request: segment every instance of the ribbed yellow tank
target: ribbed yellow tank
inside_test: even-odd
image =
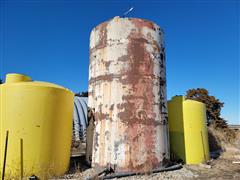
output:
[[[5,176],[6,179],[19,179],[21,176],[28,177],[34,174],[42,179],[46,179],[50,176],[63,174],[68,170],[70,155],[72,132],[73,99],[74,95],[72,92],[60,86],[44,82],[33,82],[30,77],[18,74],[8,74],[6,78],[6,82],[0,86],[0,169],[0,174],[2,175],[6,133],[8,130],[9,134],[7,152]]]
[[[206,109],[205,104],[197,101],[191,100],[187,100],[182,96],[174,96],[168,103],[169,133],[170,131],[170,145],[171,155],[173,159],[177,160],[181,159],[188,164],[196,164],[200,163],[205,162],[210,159],[209,154],[208,134],[206,124]]]

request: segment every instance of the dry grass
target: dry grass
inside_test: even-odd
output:
[[[234,144],[237,138],[238,134],[238,133],[231,129],[227,128],[222,129],[218,128],[215,128],[214,126],[210,126],[208,127],[209,143],[210,147],[210,151],[223,150],[226,148],[224,147]]]

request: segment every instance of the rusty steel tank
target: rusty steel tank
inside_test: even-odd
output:
[[[116,172],[132,172],[147,171],[164,166],[169,158],[169,147],[168,132],[167,111],[166,88],[165,53],[163,37],[163,33],[159,26],[150,21],[136,18],[124,18],[116,17],[99,25],[92,30],[90,38],[90,54],[89,77],[89,106],[95,110],[95,127],[93,139],[92,167],[104,167],[107,165],[113,166]]]

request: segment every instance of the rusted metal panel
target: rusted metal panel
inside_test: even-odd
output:
[[[93,142],[94,126],[94,121],[95,121],[93,112],[89,107],[88,114],[89,123],[87,129],[87,130],[86,134],[87,133],[86,151],[86,160],[89,165],[91,164],[92,158],[92,154]]]
[[[89,90],[89,106],[95,110],[95,125],[93,145],[92,167],[97,166],[103,167],[109,164],[115,167],[117,172],[122,171],[147,171],[164,165],[165,160],[169,159],[169,149],[167,117],[166,83],[165,60],[165,51],[163,39],[163,33],[157,25],[149,21],[135,18],[123,18],[115,17],[115,18],[101,24],[92,30],[90,40]]]

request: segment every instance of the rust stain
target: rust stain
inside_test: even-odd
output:
[[[112,104],[110,108],[111,112],[113,110],[114,106],[114,104]]]
[[[99,144],[98,142],[100,141],[98,141],[99,135],[98,131],[97,133],[95,128],[94,137],[94,147],[93,147],[95,151],[97,151]]]
[[[91,79],[89,81],[89,85],[90,85],[94,83],[94,84],[99,81],[105,81],[110,82],[115,78],[120,78],[121,76],[113,74],[107,74],[105,75],[100,75],[96,77],[91,77]]]
[[[96,121],[100,121],[106,119],[108,116],[108,114],[102,112],[102,108],[103,104],[100,104],[98,108],[99,110],[99,111],[94,113],[95,115]]]
[[[143,19],[132,18],[132,20],[130,17],[131,22],[134,23],[135,26],[139,29],[144,28],[142,27],[146,27],[155,31],[156,31],[156,29],[154,25],[155,24],[151,22]]]
[[[101,125],[100,134],[100,146],[99,148],[100,154],[104,154],[105,150],[105,131],[106,121],[102,121],[98,123],[102,124]],[[104,159],[105,157],[103,156],[98,157],[100,158],[100,164],[104,164]]]
[[[154,101],[153,89],[154,89],[152,81],[153,73],[153,67],[154,65],[150,55],[147,51],[145,47],[146,39],[142,38],[140,33],[133,31],[128,38],[129,42],[128,47],[128,57],[124,56],[123,59],[130,61],[130,66],[127,72],[126,78],[121,82],[129,85],[134,90],[134,95],[128,95],[121,97],[125,103],[117,106],[122,111],[117,114],[121,121],[127,124],[127,128],[125,132],[128,136],[131,147],[130,153],[130,157],[127,169],[130,169],[131,171],[146,170],[151,170],[154,166],[158,165],[158,160],[154,151],[155,147],[156,132],[154,127],[156,114],[154,112],[152,104]],[[145,150],[147,151],[147,161],[143,164],[137,167],[135,160],[139,158],[140,152],[139,144],[141,144],[144,143]],[[145,132],[145,142],[139,142],[138,136],[140,136],[139,131]],[[140,103],[143,106],[140,111],[138,106]],[[141,23],[136,26],[140,28],[144,25]],[[139,21],[135,22],[133,23],[138,23]],[[144,82],[140,81],[144,79]]]
[[[105,22],[100,25],[102,26],[99,26],[96,28],[99,32],[99,40],[100,38],[99,42],[95,47],[96,49],[100,49],[106,47],[107,45],[107,30],[106,26],[108,25],[108,22]]]
[[[109,69],[109,67],[112,62],[113,61],[107,61],[105,62],[104,63],[105,67],[108,71]]]

